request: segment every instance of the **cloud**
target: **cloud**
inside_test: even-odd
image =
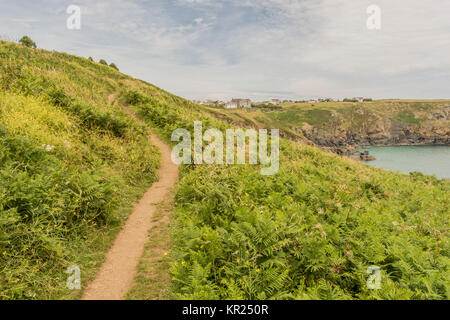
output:
[[[248,96],[255,99],[263,99],[271,95],[282,98],[298,98],[316,96],[328,96],[339,97],[364,95],[376,98],[391,97],[420,98],[449,98],[450,60],[450,22],[448,15],[450,4],[449,0],[435,0],[431,3],[417,0],[401,1],[377,0],[382,12],[382,28],[378,32],[366,28],[367,8],[373,0],[150,0],[77,0],[67,1],[45,0],[32,2],[19,0],[0,4],[0,28],[14,31],[13,36],[30,33],[39,44],[49,49],[64,50],[87,56],[92,55],[112,59],[120,65],[122,70],[149,81],[187,98],[219,97]],[[66,7],[73,3],[82,6],[82,30],[78,33],[65,31]]]

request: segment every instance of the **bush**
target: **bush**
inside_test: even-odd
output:
[[[115,70],[119,71],[118,67],[113,63],[112,62],[109,66],[112,68],[117,69]]]
[[[35,42],[30,38],[27,36],[23,36],[19,41],[19,43],[27,47],[31,48],[35,48],[37,47]]]
[[[83,123],[90,130],[99,129],[112,132],[116,137],[124,137],[128,129],[129,125],[127,119],[115,116],[109,112],[101,112],[90,106],[77,103],[74,99],[67,95],[63,89],[54,87],[47,93],[47,95],[51,103],[57,106],[62,107],[66,110],[78,116]]]
[[[102,58],[99,62],[99,63],[104,65],[108,65],[106,61],[103,59]]]
[[[357,168],[347,170],[345,161],[321,152],[312,153],[309,147],[292,148],[302,161],[284,161],[278,176],[262,177],[252,166],[199,166],[185,173],[180,182],[176,196],[177,212],[174,239],[174,254],[176,261],[173,265],[174,292],[179,299],[433,299],[448,299],[448,237],[444,237],[447,223],[448,202],[445,197],[449,185],[435,180],[420,182],[422,178],[417,174],[410,175],[418,183],[411,183],[411,177],[378,172],[366,168],[363,175]],[[382,271],[382,287],[379,291],[368,290],[366,269],[371,265],[378,265]],[[364,174],[371,175],[370,179],[365,178]]]
[[[136,105],[146,103],[149,101],[148,99],[138,92],[133,90],[132,90],[122,93],[122,96],[124,101],[123,102],[128,105]]]
[[[67,289],[65,285],[67,277],[65,271],[68,265],[75,264],[82,268],[84,278],[92,275],[102,253],[107,250],[119,222],[125,220],[126,214],[119,214],[130,206],[156,177],[156,170],[159,164],[158,149],[149,142],[147,127],[133,119],[120,108],[107,105],[106,94],[125,89],[116,81],[121,75],[80,58],[64,54],[31,49],[14,43],[0,42],[0,299],[76,299],[78,294]]]

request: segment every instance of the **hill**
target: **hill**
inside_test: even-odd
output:
[[[61,53],[30,49],[12,43],[0,42],[0,269],[0,299],[10,299],[57,298],[72,294],[65,288],[66,270],[70,265],[82,266],[83,279],[89,279],[102,260],[104,253],[126,216],[122,215],[156,178],[155,173],[159,165],[159,150],[148,141],[149,128],[138,123],[118,106],[110,103],[109,95],[143,85],[156,95],[167,96],[162,91],[125,76],[111,68],[80,58]]]
[[[449,243],[448,230],[450,182],[419,174],[404,175],[378,169],[323,151],[315,147],[283,139],[281,143],[279,174],[272,176],[262,176],[257,165],[184,165],[181,169],[173,218],[172,291],[174,298],[219,299],[449,299]],[[174,129],[183,128],[193,131],[193,121],[203,121],[204,130],[214,127],[222,131],[237,123],[173,95],[144,82],[122,74],[115,69],[67,54],[29,49],[15,44],[0,42],[0,228],[0,290],[2,299],[76,298],[80,295],[65,288],[66,268],[71,265],[81,266],[83,286],[92,278],[114,236],[129,212],[129,205],[154,181],[159,155],[147,138],[150,127],[169,141]],[[381,269],[381,290],[372,290],[367,286],[368,268],[374,265]],[[139,124],[122,108],[129,108],[138,113],[147,125]],[[273,124],[284,123],[268,114]]]
[[[296,140],[300,139],[329,149],[338,153],[344,153],[350,150],[347,146],[388,145],[415,145],[450,144],[450,100],[380,100],[360,103],[344,102],[290,103],[271,108],[258,103],[253,110],[229,110],[209,108],[210,112],[232,123],[253,127],[277,127],[282,129],[286,137]]]

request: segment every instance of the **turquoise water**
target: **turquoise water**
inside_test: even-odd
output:
[[[437,178],[445,178],[450,179],[450,146],[388,146],[384,147],[371,147],[359,150],[369,150],[371,155],[378,159],[374,161],[366,162],[367,164],[386,169],[408,173],[415,171],[430,175],[436,175]]]

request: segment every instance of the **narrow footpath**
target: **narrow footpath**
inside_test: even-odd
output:
[[[157,205],[165,199],[178,180],[178,166],[173,163],[171,159],[171,147],[154,135],[150,135],[151,142],[159,148],[161,153],[161,163],[158,172],[159,180],[154,183],[148,190],[143,197],[135,206],[132,213],[124,226],[117,236],[113,245],[107,254],[106,259],[96,277],[83,292],[82,300],[123,300],[128,290],[132,288],[138,262],[143,252],[145,244],[149,236],[148,232],[153,227],[154,223],[152,218],[157,209]]]

